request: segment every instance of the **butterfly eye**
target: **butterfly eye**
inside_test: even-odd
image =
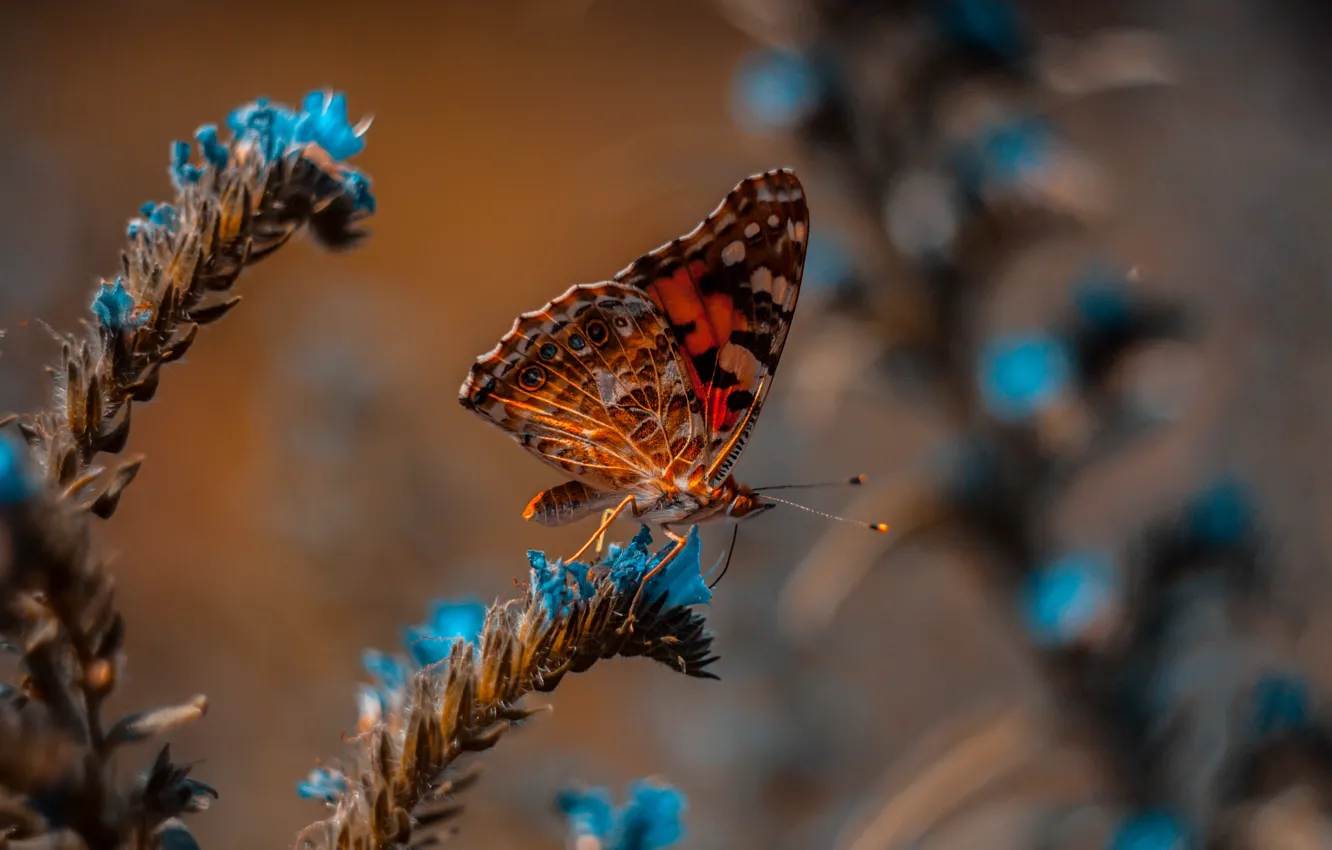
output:
[[[600,346],[606,343],[609,338],[609,330],[604,322],[599,319],[594,319],[586,324],[586,331],[588,339],[596,346]]]
[[[547,361],[554,360],[558,352],[557,346],[549,341],[541,346],[538,353],[541,359]]]
[[[534,365],[528,367],[521,372],[519,376],[519,383],[522,388],[529,391],[534,391],[540,389],[546,381],[546,374],[544,368]]]
[[[569,348],[575,352],[580,351],[585,347],[586,342],[582,335],[574,333],[576,334],[571,335],[568,341]]]

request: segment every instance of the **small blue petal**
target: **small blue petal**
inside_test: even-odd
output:
[[[243,138],[253,140],[265,159],[272,161],[282,156],[294,142],[299,116],[283,105],[270,105],[266,98],[260,98],[236,109],[228,116],[227,123],[238,140]]]
[[[795,53],[773,50],[760,50],[750,54],[741,63],[734,76],[732,96],[734,113],[740,123],[754,130],[789,129],[813,112],[825,98],[826,83],[812,61]]]
[[[630,785],[629,801],[618,813],[610,850],[663,850],[679,842],[683,837],[682,814],[686,807],[686,798],[681,792],[672,787],[641,780]]]
[[[441,600],[434,603],[429,617],[425,623],[412,626],[404,630],[403,641],[416,663],[423,668],[438,664],[449,657],[456,642],[461,640],[476,643],[482,631],[486,614],[486,606],[476,598],[458,602]]]
[[[315,143],[324,149],[334,160],[342,161],[364,150],[363,128],[359,129],[349,124],[346,97],[340,92],[311,91],[304,99],[301,114],[297,121],[294,139],[295,143]]]
[[[1188,846],[1186,829],[1179,820],[1164,812],[1147,812],[1127,817],[1122,821],[1110,845],[1111,850],[1183,850]]]
[[[979,194],[988,186],[1008,187],[1025,182],[1048,166],[1054,145],[1054,133],[1048,122],[1039,117],[1026,116],[988,127],[959,149],[956,156],[956,170],[961,183],[971,194]]]
[[[701,545],[696,525],[688,533],[685,546],[675,558],[648,581],[642,592],[642,599],[645,604],[651,604],[664,596],[666,607],[682,607],[708,603],[713,595],[703,580],[700,561]],[[649,556],[648,547],[652,541],[648,526],[643,526],[629,544],[621,550],[612,550],[602,563],[609,568],[611,579],[621,593],[636,593],[646,575],[666,558],[677,544],[670,542],[654,555]]]
[[[1276,673],[1264,673],[1253,686],[1252,695],[1253,712],[1252,719],[1252,734],[1261,737],[1294,731],[1304,728],[1311,722],[1312,714],[1310,686],[1307,680],[1300,676]]]
[[[199,127],[195,132],[194,137],[198,143],[204,158],[215,169],[223,169],[227,164],[229,156],[229,148],[220,142],[218,135],[218,127],[213,124],[206,124]]]
[[[1133,304],[1125,285],[1125,276],[1107,267],[1096,265],[1074,284],[1073,300],[1077,317],[1086,325],[1101,330],[1118,330],[1128,325],[1132,318]]]
[[[1062,343],[1051,335],[1037,333],[1004,337],[986,344],[980,355],[979,382],[983,405],[991,415],[1003,421],[1020,422],[1047,407],[1064,393],[1072,378],[1073,369],[1070,356]]]
[[[371,191],[371,182],[369,177],[357,170],[348,168],[343,176],[343,191],[352,199],[356,209],[372,214],[376,211],[376,200]]]
[[[188,142],[180,141],[172,142],[170,172],[171,178],[177,189],[182,189],[186,186],[197,184],[202,177],[203,169],[190,163],[191,147]]]
[[[1026,50],[1026,31],[1014,5],[1004,0],[945,0],[936,7],[939,27],[947,37],[963,46],[987,51],[1002,58],[1011,60],[1019,58]]]
[[[565,816],[570,833],[575,837],[593,837],[602,841],[607,840],[614,825],[614,814],[609,793],[605,788],[588,789],[564,791],[557,797],[557,805]]]
[[[1195,496],[1191,501],[1185,516],[1185,527],[1190,536],[1199,541],[1215,545],[1236,545],[1252,530],[1254,512],[1247,489],[1237,479],[1225,478]]]
[[[412,675],[412,670],[405,659],[373,649],[368,649],[362,652],[362,666],[375,680],[376,685],[381,692],[392,693],[404,692]]]
[[[348,784],[346,776],[340,772],[323,766],[319,766],[313,769],[304,781],[297,783],[297,792],[302,798],[318,800],[331,804],[336,804],[345,794]]]
[[[528,556],[531,572],[530,582],[539,604],[548,617],[558,618],[566,615],[570,606],[575,600],[575,591],[568,581],[569,573],[577,574],[579,570],[567,570],[558,558],[554,563],[549,562],[543,552],[529,549]],[[586,573],[585,567],[580,571]]]
[[[149,318],[148,311],[137,311],[135,299],[126,291],[122,280],[117,279],[113,282],[104,282],[91,305],[92,311],[103,327],[117,332],[126,328],[142,326]]]
[[[23,455],[19,445],[13,440],[7,437],[0,437],[0,504],[11,505],[21,502],[32,496],[36,491],[35,485],[26,468]]]
[[[1026,578],[1021,594],[1022,612],[1029,631],[1037,642],[1046,645],[1064,645],[1075,641],[1096,625],[1117,602],[1118,584],[1113,565],[1096,554],[1085,553],[1066,556],[1034,571]]]

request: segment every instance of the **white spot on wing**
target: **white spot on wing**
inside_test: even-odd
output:
[[[723,248],[721,255],[722,260],[725,265],[730,266],[735,265],[743,261],[745,256],[745,244],[738,240],[732,242]]]
[[[745,226],[744,233],[745,237],[752,238],[758,235],[760,231],[760,225],[756,222],[752,222]]]
[[[767,222],[769,226],[775,228],[779,226],[780,222],[779,216],[775,214],[772,214],[768,217]]]

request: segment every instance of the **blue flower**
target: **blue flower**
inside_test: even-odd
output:
[[[22,450],[18,443],[6,436],[0,438],[0,504],[11,505],[21,502],[35,494],[36,487],[26,467]]]
[[[345,93],[326,91],[312,91],[305,96],[302,105],[302,112],[296,123],[294,139],[296,143],[316,143],[335,160],[342,161],[364,150],[365,142],[362,137],[369,127],[369,121],[363,121],[354,127],[349,123]]]
[[[1101,556],[1089,552],[1065,556],[1036,570],[1026,578],[1021,595],[1022,613],[1030,633],[1038,643],[1050,646],[1060,646],[1075,642],[1101,623],[1118,602],[1118,583],[1114,567]]]
[[[994,417],[1006,422],[1020,422],[1047,407],[1065,392],[1072,379],[1073,369],[1071,359],[1063,343],[1048,334],[1034,333],[1003,337],[985,344],[980,356],[979,387],[985,409]]]
[[[1186,827],[1178,819],[1164,812],[1146,812],[1124,818],[1110,844],[1112,850],[1181,850],[1188,846]]]
[[[602,840],[608,838],[614,826],[614,811],[609,792],[606,788],[564,791],[558,796],[557,805],[565,816],[570,833],[576,838],[590,836]]]
[[[404,630],[403,641],[416,663],[423,668],[431,666],[447,659],[456,641],[462,640],[476,643],[479,639],[486,617],[486,606],[474,598],[458,602],[439,600],[434,602],[428,619],[424,623],[408,627]]]
[[[825,98],[825,82],[814,63],[806,57],[786,51],[762,50],[750,53],[739,65],[733,83],[733,109],[739,122],[754,130],[789,129],[813,112]]]
[[[1312,718],[1310,687],[1308,681],[1301,676],[1283,673],[1267,672],[1260,676],[1252,690],[1252,734],[1262,737],[1298,730],[1307,726]]]
[[[92,311],[103,327],[116,332],[129,327],[139,327],[146,323],[149,317],[148,311],[137,310],[135,300],[127,291],[122,280],[118,278],[112,282],[103,282],[98,294],[91,304]]]
[[[1201,542],[1216,545],[1236,545],[1252,530],[1253,510],[1247,490],[1239,481],[1231,478],[1224,478],[1196,495],[1191,501],[1186,512],[1185,521],[1186,531],[1192,538]]]
[[[206,162],[216,169],[223,169],[227,165],[229,157],[229,148],[219,140],[217,126],[211,123],[202,125],[196,130],[194,137]]]
[[[363,173],[354,169],[348,168],[343,176],[343,190],[352,200],[356,209],[373,214],[376,210],[376,200],[371,191],[371,179]]]
[[[1131,321],[1133,304],[1124,285],[1124,276],[1112,268],[1098,264],[1094,266],[1075,283],[1073,295],[1074,307],[1079,320],[1089,326],[1101,330],[1116,330],[1124,328]]]
[[[578,576],[580,570],[576,568],[567,568],[559,558],[553,563],[549,562],[545,554],[538,550],[528,550],[528,557],[530,568],[530,583],[538,603],[547,616],[557,618],[565,616],[573,602],[579,598],[591,594],[583,592],[586,570],[585,566],[581,571],[584,575]],[[570,572],[579,577],[578,591],[568,582]]]
[[[692,526],[688,532],[683,550],[662,570],[647,581],[642,593],[642,603],[649,606],[664,596],[666,607],[682,607],[708,603],[713,595],[703,580],[700,561],[701,547],[697,526]],[[652,539],[648,526],[643,526],[626,547],[611,547],[603,563],[609,570],[610,577],[619,592],[629,594],[636,593],[644,578],[654,567],[661,563],[675,546],[673,540],[654,555],[647,551]]]
[[[413,673],[412,669],[404,658],[368,648],[362,652],[362,666],[374,679],[378,690],[385,695],[404,692]]]
[[[347,789],[348,783],[347,777],[341,772],[321,765],[311,770],[306,779],[297,784],[297,791],[302,798],[322,801],[329,804],[335,804],[341,800]]]
[[[1026,116],[988,127],[967,143],[962,146],[957,155],[958,176],[964,187],[973,194],[980,194],[988,185],[1009,186],[1025,182],[1034,174],[1046,168],[1051,159],[1054,142],[1053,130],[1044,119],[1034,116]]]
[[[179,189],[183,189],[187,185],[197,184],[203,175],[203,168],[190,163],[191,145],[184,141],[174,141],[171,148],[171,163],[169,171],[174,185]]]
[[[618,809],[612,809],[609,792],[603,788],[564,792],[559,798],[558,805],[566,817],[570,831],[575,838],[591,837],[596,839],[604,850],[663,850],[678,843],[683,837],[682,815],[686,807],[686,798],[681,792],[670,786],[648,780],[639,780],[630,785],[628,802]]]
[[[944,0],[936,6],[938,25],[946,37],[964,46],[987,51],[1002,58],[1010,60],[1019,58],[1026,49],[1026,31],[1016,9],[1008,0]]]
[[[147,202],[140,207],[140,216],[131,220],[127,228],[127,232],[130,238],[135,238],[140,234],[156,228],[172,233],[178,229],[179,223],[179,216],[177,211],[172,205],[163,203]]]
[[[230,113],[226,122],[237,140],[244,138],[253,138],[257,143],[260,151],[266,160],[274,160],[284,154],[294,141],[299,116],[289,108],[279,104],[271,105],[267,98],[258,98],[254,101],[237,108]]]

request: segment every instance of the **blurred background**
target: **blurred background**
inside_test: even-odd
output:
[[[352,112],[376,115],[360,166],[373,176],[379,207],[369,242],[342,256],[295,244],[242,279],[243,305],[203,337],[136,419],[130,448],[149,458],[114,522],[102,527],[129,625],[127,678],[113,711],[208,694],[209,718],[177,737],[173,752],[223,795],[193,826],[203,846],[284,846],[322,812],[293,789],[318,758],[342,755],[364,646],[390,648],[436,597],[506,598],[526,575],[525,549],[572,552],[592,528],[543,529],[520,519],[527,499],[559,478],[454,401],[470,363],[526,312],[578,282],[606,279],[640,254],[690,229],[745,175],[784,165],[799,169],[811,201],[814,240],[802,302],[770,401],[736,474],[752,486],[869,475],[866,488],[802,493],[810,506],[896,526],[889,540],[790,510],[742,525],[732,565],[711,606],[721,682],[689,680],[651,663],[617,661],[564,681],[548,713],[505,737],[467,797],[458,847],[557,847],[565,839],[552,803],[559,788],[660,774],[689,794],[688,848],[1105,847],[1138,813],[1167,809],[1196,832],[1234,799],[1196,776],[1234,737],[1194,735],[1192,756],[1148,733],[1128,744],[1104,717],[1105,658],[1140,657],[1142,585],[1156,587],[1142,543],[1227,474],[1262,521],[1261,590],[1235,589],[1266,625],[1204,632],[1216,657],[1182,687],[1204,690],[1254,656],[1269,659],[1317,693],[1330,635],[1320,617],[1331,541],[1332,273],[1326,8],[1297,0],[985,3],[527,0],[434,4],[132,2],[5,5],[0,21],[0,324],[7,328],[0,405],[21,411],[43,404],[54,345],[37,319],[68,330],[84,317],[99,277],[114,272],[126,221],[144,201],[168,199],[167,144],[260,94],[288,103],[323,85],[347,91]],[[1078,347],[1106,302],[1078,298],[1092,267],[1115,279],[1109,312],[1140,301],[1181,310],[1189,332],[1120,345],[1097,373]],[[1099,584],[1079,571],[1065,593],[1047,565],[1084,556],[1106,566]],[[1072,322],[1055,355],[1030,356],[1032,336]],[[1012,479],[970,466],[977,445],[1019,470]],[[705,566],[725,553],[730,530],[704,528]],[[1027,115],[1049,123],[1049,136],[1003,135]],[[1137,731],[1170,714],[1171,690]],[[1081,592],[1094,615],[1067,625]],[[1026,36],[1007,42],[1010,11]]]

